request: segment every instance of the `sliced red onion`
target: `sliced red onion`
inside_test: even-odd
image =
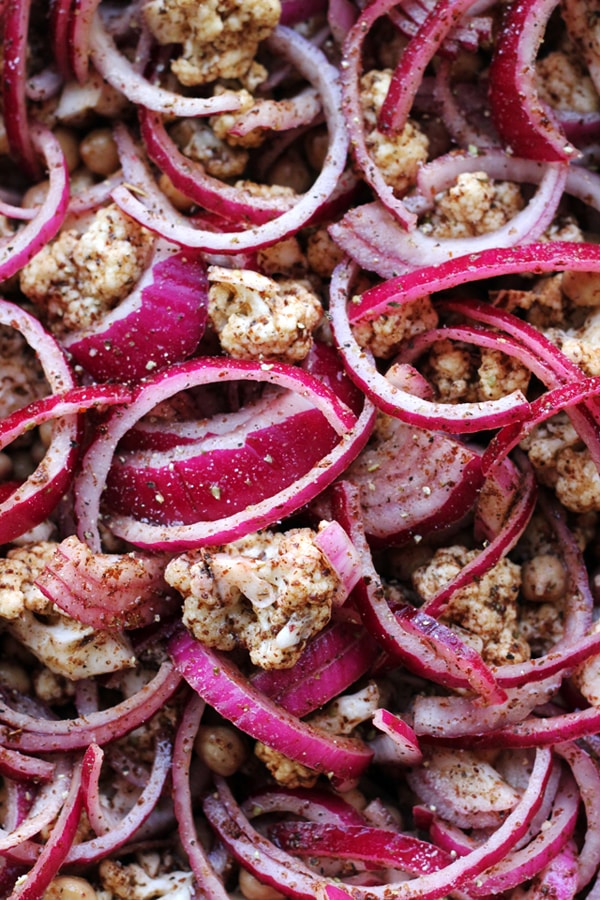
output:
[[[579,798],[576,785],[572,778],[565,778],[559,788],[550,819],[545,822],[538,835],[523,848],[511,851],[489,871],[478,874],[476,882],[469,884],[467,890],[471,896],[484,897],[509,890],[528,880],[551,862],[561,851],[573,835],[579,808]]]
[[[70,61],[65,50],[68,45],[68,32],[74,0],[51,0],[49,5],[50,11],[50,27],[52,54],[54,60],[64,81],[68,81],[72,76]]]
[[[347,482],[339,482],[334,488],[334,505],[336,516],[349,535],[362,558],[363,578],[352,594],[365,626],[387,652],[414,672],[424,675],[429,679],[449,686],[466,687],[480,695],[484,702],[492,704],[502,702],[505,695],[498,687],[493,674],[477,653],[463,643],[454,632],[409,604],[393,612],[388,604],[378,575],[373,564],[361,521],[360,504],[357,490]]]
[[[289,814],[321,824],[333,824],[343,828],[350,826],[363,826],[367,824],[363,815],[340,795],[317,787],[309,789],[299,788],[291,789],[278,785],[272,785],[259,792],[252,793],[241,805],[241,811],[250,819],[270,813],[280,813]]]
[[[335,601],[335,605],[342,605],[355,586],[361,576],[361,566],[360,559],[350,539],[339,523],[333,521],[327,523],[316,535],[315,542],[331,566],[341,583],[342,591]]]
[[[336,243],[366,269],[371,269],[386,277],[421,268],[423,259],[427,259],[430,264],[437,264],[482,251],[514,246],[536,240],[540,237],[553,220],[566,184],[567,170],[564,165],[548,164],[537,191],[526,206],[501,227],[485,234],[462,238],[437,238],[425,234],[417,228],[407,233],[380,204],[374,203],[356,207],[345,214],[341,221],[330,226],[329,230]],[[373,255],[372,247],[376,247],[377,254]]]
[[[580,796],[585,808],[586,828],[583,845],[578,853],[576,864],[571,867],[576,879],[575,890],[580,891],[591,882],[600,865],[600,812],[597,802],[598,792],[600,788],[600,771],[597,761],[575,743],[558,744],[553,750],[568,762],[578,787]]]
[[[422,296],[484,279],[503,275],[528,273],[537,274],[566,270],[583,271],[600,271],[600,247],[596,244],[581,242],[552,241],[528,244],[518,247],[487,250],[434,266],[426,266],[413,272],[389,280],[366,291],[352,304],[349,315],[351,324],[393,312],[394,305],[399,302],[407,303]]]
[[[140,107],[138,111],[141,128],[141,132],[148,155],[170,179],[174,186],[186,196],[207,210],[234,222],[240,221],[259,225],[280,215],[293,205],[293,200],[283,197],[263,198],[257,197],[241,186],[232,186],[208,175],[201,164],[183,155],[168,134],[159,114]]]
[[[41,523],[54,508],[71,480],[77,455],[77,444],[79,436],[78,417],[71,412],[55,423],[51,442],[45,455],[32,475],[22,484],[0,502],[0,543],[8,542]],[[0,324],[14,328],[22,334],[31,348],[36,352],[51,389],[55,394],[60,394],[74,387],[72,373],[57,342],[34,317],[15,304],[0,299]],[[15,418],[22,427],[23,421],[18,411],[9,421],[8,434]],[[56,400],[42,401],[42,406],[51,409]],[[111,389],[108,394],[121,393]]]
[[[529,406],[522,394],[516,391],[499,400],[476,403],[444,404],[426,400],[397,388],[378,372],[372,359],[358,344],[351,329],[346,306],[357,268],[353,264],[346,262],[337,266],[332,279],[330,293],[330,314],[337,346],[352,379],[380,409],[418,427],[443,430],[449,433],[467,433],[488,429],[526,417]],[[398,302],[395,285],[390,292],[395,299],[381,304],[375,302],[373,306],[365,304],[370,318],[377,314],[393,313],[392,302]],[[429,292],[426,288],[418,292],[415,288],[414,298]],[[352,316],[356,319],[356,305],[350,304]],[[403,293],[401,303],[413,298]],[[426,270],[413,273],[415,280]],[[434,270],[439,272],[443,265]]]
[[[253,686],[291,714],[302,717],[328,703],[366,674],[380,655],[380,649],[376,643],[362,627],[342,620],[333,622],[319,633],[308,643],[295,665],[286,670],[261,670],[253,674],[250,680]]]
[[[199,839],[194,818],[193,800],[190,791],[189,777],[192,758],[193,744],[204,710],[204,703],[197,695],[193,695],[186,706],[176,735],[172,770],[173,798],[174,809],[178,824],[179,837],[188,857],[197,884],[202,886],[202,891],[207,900],[227,900],[228,894],[223,884],[214,871]]]
[[[59,870],[74,842],[78,827],[83,806],[81,791],[81,762],[74,766],[71,784],[64,800],[60,814],[56,820],[50,836],[44,845],[32,868],[23,879],[18,880],[9,900],[39,900]]]
[[[516,806],[501,825],[489,838],[467,855],[460,857],[442,869],[398,884],[363,887],[346,884],[339,886],[328,884],[324,891],[315,895],[324,900],[347,900],[348,896],[358,900],[435,900],[469,883],[488,867],[497,864],[528,830],[529,824],[541,804],[552,766],[552,759],[549,751],[538,748],[533,769],[527,789]]]
[[[200,696],[224,717],[235,724],[237,728],[288,757],[329,776],[337,782],[347,782],[360,775],[370,763],[371,753],[360,740],[328,734],[305,723],[288,713],[257,691],[226,656],[200,644],[186,632],[181,631],[169,641],[169,651],[179,672]]]
[[[176,611],[179,604],[163,577],[168,558],[157,556],[145,556],[137,553],[121,554],[92,554],[88,547],[72,535],[63,541],[56,550],[53,557],[36,580],[36,584],[45,595],[69,616],[96,629],[132,629],[151,624]]]
[[[361,449],[368,437],[373,421],[373,410],[367,405],[358,420],[327,387],[298,368],[276,363],[262,364],[241,360],[202,358],[172,368],[141,385],[134,401],[123,415],[110,419],[105,430],[90,448],[83,461],[81,474],[78,479],[75,506],[81,536],[97,552],[101,549],[97,526],[100,495],[109,470],[118,441],[139,419],[165,398],[199,384],[240,380],[267,382],[308,395],[314,403],[325,415],[341,437],[336,447],[288,487],[244,510],[213,522],[199,521],[193,524],[165,526],[148,524],[128,516],[113,516],[110,520],[111,529],[138,547],[148,547],[155,550],[182,550],[236,538],[266,526],[300,508],[333,481]]]
[[[393,741],[396,750],[394,757],[396,761],[408,766],[417,766],[422,763],[423,755],[416,735],[412,728],[402,719],[388,710],[380,707],[374,714],[372,720],[375,727]],[[375,751],[375,759],[377,760],[378,751],[377,746],[378,737],[369,743]]]
[[[57,762],[53,779],[38,790],[26,814],[19,817],[19,821],[7,822],[7,828],[0,829],[0,851],[5,851],[18,846],[36,835],[40,829],[48,827],[59,814],[64,801],[64,793],[69,790],[71,783],[71,766],[65,758]],[[31,800],[31,789],[28,785],[30,802]]]
[[[373,0],[361,13],[357,21],[350,31],[344,44],[340,75],[343,93],[344,113],[348,129],[353,156],[363,176],[384,205],[406,229],[412,229],[416,224],[417,219],[400,198],[396,197],[392,188],[384,179],[380,170],[371,160],[366,144],[363,115],[360,98],[359,87],[363,43],[374,22],[387,13],[396,5],[396,0]]]
[[[319,824],[312,822],[282,822],[270,827],[269,834],[275,844],[295,856],[308,857],[329,857],[359,861],[374,869],[391,868],[414,874],[424,874],[442,869],[452,862],[452,857],[440,848],[412,836],[363,825],[339,825],[327,823]]]
[[[3,732],[3,742],[5,746],[27,752],[63,752],[87,747],[91,743],[103,744],[119,738],[145,723],[173,696],[181,682],[180,676],[174,671],[171,662],[163,663],[157,673],[136,693],[112,707],[77,718],[58,720],[45,720],[9,709],[6,705],[2,708],[0,718],[11,726]]]
[[[246,816],[242,813],[225,781],[216,777],[217,794],[208,796],[204,799],[203,806],[204,813],[211,826],[236,860],[262,882],[279,890],[284,889],[287,896],[301,900],[314,900],[323,881],[319,876],[306,866],[278,848],[252,827]]]
[[[74,0],[69,21],[70,25],[68,39],[69,57],[72,70],[80,84],[84,84],[88,76],[89,71],[90,35],[92,25],[97,8],[100,4],[100,0]],[[64,48],[60,48],[63,54]]]
[[[270,221],[241,232],[216,232],[193,228],[187,220],[168,207],[166,199],[156,188],[146,197],[139,199],[125,185],[115,188],[113,198],[123,211],[139,222],[167,239],[183,246],[201,249],[216,253],[234,253],[269,245],[299,230],[319,211],[332,195],[345,168],[348,140],[342,114],[337,71],[318,48],[295,32],[280,26],[268,39],[267,44],[270,51],[284,56],[317,90],[321,99],[329,131],[329,147],[319,175],[310,190],[290,209]],[[144,103],[149,109],[153,104]]]
[[[549,108],[541,102],[537,94],[535,78],[535,59],[549,19],[557,4],[556,0],[520,0],[506,8],[504,18],[496,42],[489,75],[489,98],[492,117],[495,125],[512,152],[519,156],[549,162],[568,162],[577,156],[577,151],[568,141]]]
[[[73,359],[97,380],[137,381],[151,373],[187,358],[194,353],[203,335],[207,319],[208,284],[204,259],[192,251],[183,252],[164,241],[157,241],[144,273],[129,296],[93,326],[83,332],[71,332],[63,342]]]
[[[103,23],[101,16],[96,12],[89,29],[90,55],[95,67],[107,82],[132,103],[169,115],[184,117],[193,117],[206,116],[239,110],[240,100],[236,93],[226,91],[208,98],[189,97],[169,91],[154,85],[140,74],[123,53],[119,51]]]
[[[39,180],[41,171],[29,127],[27,111],[26,78],[28,55],[28,38],[31,7],[31,0],[14,0],[5,7],[3,14],[3,41],[2,90],[4,123],[10,150],[28,177],[33,180]]]
[[[37,210],[37,214],[14,234],[0,239],[0,280],[3,281],[13,276],[57,234],[63,223],[68,205],[69,193],[69,183],[68,172],[64,155],[59,143],[52,133],[42,126],[36,124],[29,126],[29,133],[35,150],[40,153],[48,170],[49,186],[45,197]]]
[[[415,428],[398,420],[386,425],[382,438],[375,437],[344,474],[345,479],[358,487],[366,532],[372,548],[404,544],[418,535],[427,534],[461,521],[474,502],[483,482],[479,454],[457,440],[439,432]]]
[[[52,780],[55,769],[54,763],[45,760],[27,756],[17,751],[0,746],[0,773],[3,777],[20,781],[29,781],[42,782]]]

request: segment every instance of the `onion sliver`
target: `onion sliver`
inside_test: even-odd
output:
[[[95,552],[100,552],[101,546],[97,523],[102,489],[108,475],[118,442],[133,425],[159,402],[181,391],[200,384],[245,380],[271,383],[307,396],[323,414],[341,437],[336,447],[290,486],[236,514],[211,522],[202,521],[188,525],[161,526],[148,524],[127,516],[110,516],[109,521],[111,529],[135,545],[157,550],[183,550],[236,538],[267,525],[300,508],[333,481],[363,447],[370,433],[375,414],[368,403],[358,419],[326,386],[299,368],[277,363],[261,364],[248,361],[217,358],[203,358],[183,363],[159,374],[139,387],[131,404],[107,422],[105,430],[90,447],[82,462],[81,473],[77,481],[76,512],[81,540],[86,540]]]
[[[240,730],[299,763],[329,776],[338,784],[344,784],[358,777],[371,761],[372,753],[361,741],[329,734],[306,723],[286,712],[255,689],[226,656],[199,643],[186,632],[181,631],[170,640],[169,650],[176,668],[195,691],[225,718],[234,723]]]
[[[109,380],[136,381],[151,373],[187,358],[195,351],[203,335],[207,318],[208,286],[204,261],[200,255],[191,251],[182,252],[175,246],[158,240],[143,276],[129,296],[87,331],[70,333],[63,343],[76,362],[99,381]]]
[[[71,481],[74,466],[78,455],[79,417],[72,413],[58,420],[54,426],[52,439],[44,457],[26,481],[0,503],[0,543],[6,543],[42,522],[55,507],[59,499]],[[58,394],[69,391],[74,385],[72,373],[57,342],[43,327],[40,322],[21,308],[4,300],[0,300],[0,324],[17,329],[37,355],[53,393]]]
[[[293,207],[270,221],[243,231],[226,232],[195,229],[187,219],[167,211],[165,198],[157,191],[147,199],[148,206],[123,185],[114,190],[113,198],[123,211],[140,223],[175,243],[217,253],[234,253],[269,245],[297,231],[311,219],[330,199],[345,168],[348,145],[348,139],[341,111],[341,101],[337,70],[333,68],[321,51],[297,33],[284,27],[278,27],[268,40],[268,46],[271,51],[282,55],[296,67],[300,73],[317,88],[322,101],[329,132],[328,151],[319,175],[308,192],[302,195]]]
[[[479,403],[468,403],[448,404],[433,402],[411,394],[394,386],[376,368],[374,362],[358,344],[351,329],[346,306],[356,272],[356,266],[346,261],[336,266],[331,283],[330,310],[335,339],[350,376],[376,404],[382,410],[413,425],[453,433],[471,433],[511,423],[528,416],[529,404],[518,390],[498,400]],[[422,297],[426,290],[414,295]],[[393,314],[393,306],[389,311]]]

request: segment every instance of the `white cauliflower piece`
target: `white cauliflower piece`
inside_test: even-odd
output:
[[[600,375],[600,310],[596,310],[587,316],[582,326],[577,328],[561,329],[548,329],[545,333],[548,338],[561,349],[566,356],[582,368],[585,373],[590,376]]]
[[[292,363],[305,359],[313,343],[312,333],[323,317],[323,307],[307,281],[286,279],[275,280],[250,270],[239,270],[210,266],[208,272],[210,284],[208,313],[210,320],[219,337],[223,350],[235,358],[276,360]]]
[[[34,582],[53,556],[57,544],[46,542],[9,550],[6,557],[0,560],[0,616],[3,620],[2,625],[10,634],[26,647],[52,672],[72,680],[109,673],[136,664],[129,640],[117,632],[94,631],[91,627],[80,623],[63,613],[43,595]]]
[[[521,446],[527,453],[536,473],[536,477],[542,484],[553,488],[559,501],[569,510],[576,513],[586,513],[600,510],[600,476],[587,448],[583,444],[565,413],[559,413],[548,421],[540,424],[521,442]]]
[[[245,170],[249,157],[247,150],[231,146],[215,134],[212,128],[207,124],[196,119],[185,119],[180,121],[170,130],[170,135],[177,144],[185,156],[201,164],[209,175],[222,179],[228,179],[240,176]]]
[[[166,873],[160,873],[152,876],[147,873],[142,866],[135,862],[125,865],[115,860],[107,859],[101,862],[99,868],[99,875],[104,890],[109,891],[112,897],[124,900],[157,900],[166,896],[171,900],[192,900],[196,895],[192,871],[173,871]]]
[[[487,233],[501,227],[513,218],[525,205],[519,185],[509,182],[491,180],[485,172],[461,173],[457,178],[455,184],[437,196],[434,209],[420,226],[420,231],[437,238],[459,238],[470,237]]]
[[[362,347],[367,348],[378,358],[389,358],[396,354],[402,343],[419,334],[437,326],[438,322],[438,316],[432,304],[429,296],[425,295],[410,302],[399,304],[393,313],[380,316],[378,318],[365,320],[353,326],[353,332],[356,340]]]
[[[600,23],[598,19],[598,5],[594,0],[564,0],[561,4],[561,14],[567,26],[568,36],[575,46],[575,50],[585,62],[597,91],[600,91]]]
[[[565,53],[561,51],[553,51],[536,62],[537,88],[540,99],[551,107],[560,110],[572,111],[583,114],[598,111],[600,107],[600,98],[590,77],[575,55]]]
[[[307,242],[306,252],[308,264],[311,270],[320,277],[326,279],[330,278],[336,265],[342,261],[344,254],[340,247],[333,240],[325,227],[317,229],[309,235]]]
[[[373,69],[362,76],[360,83],[360,98],[366,133],[366,145],[374,163],[381,172],[385,181],[399,194],[404,194],[415,183],[419,167],[428,159],[429,139],[420,129],[417,123],[409,119],[402,131],[396,134],[380,132],[377,127],[378,117],[390,85],[392,74],[392,69],[377,70]]]
[[[173,559],[166,568],[165,578],[184,598],[183,622],[200,642],[226,652],[238,646],[246,647],[254,664],[266,669],[290,667],[296,662],[308,640],[323,629],[330,619],[332,606],[341,585],[315,541],[315,532],[307,528],[295,528],[285,533],[259,532],[226,545],[196,550]]]
[[[281,7],[279,0],[203,0],[202,4],[194,0],[149,0],[144,5],[144,15],[150,29],[160,44],[182,44],[183,54],[171,64],[172,70],[182,83],[189,86],[209,83],[219,79],[237,79],[252,83],[264,79],[266,72],[255,60],[259,43],[269,35],[279,22]]]
[[[20,287],[24,294],[42,310],[52,328],[59,334],[88,327],[127,296],[142,274],[154,241],[153,235],[121,212],[115,204],[100,210],[93,218],[88,228],[81,234],[73,230],[62,232],[57,239],[43,249],[20,271]]]
[[[239,99],[240,105],[239,109],[234,112],[221,113],[210,117],[209,123],[216,137],[232,147],[256,148],[262,145],[269,132],[266,128],[254,128],[244,134],[236,134],[232,133],[241,116],[250,112],[256,102],[254,96],[247,90],[235,91]]]
[[[485,574],[469,585],[455,592],[441,620],[446,624],[459,628],[462,637],[480,652],[484,660],[490,664],[501,665],[507,662],[520,662],[529,658],[531,651],[519,632],[517,599],[521,585],[520,567],[508,559],[502,559]],[[430,562],[415,570],[412,577],[414,587],[424,600],[429,599],[459,574],[463,567],[477,557],[478,551],[456,545],[437,550]]]
[[[0,367],[0,418],[4,418],[14,411],[47,394],[49,390],[37,358],[20,333],[14,329],[6,326],[0,326],[0,357],[2,361]]]
[[[478,350],[447,340],[434,342],[422,369],[423,374],[435,389],[437,398],[446,403],[465,402],[477,402],[497,399],[515,390],[527,391],[531,372],[517,360],[498,351],[484,348]]]
[[[318,780],[319,773],[310,768],[290,759],[280,752],[267,746],[258,740],[255,745],[254,753],[257,757],[267,768],[275,781],[279,784],[291,789],[314,787]]]

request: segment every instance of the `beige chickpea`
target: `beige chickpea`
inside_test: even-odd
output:
[[[109,127],[94,129],[84,137],[79,146],[82,161],[87,168],[96,175],[107,176],[118,170],[119,160],[117,147]]]
[[[269,177],[269,183],[273,185],[278,185],[292,188],[296,193],[301,194],[308,190],[312,183],[313,177],[304,161],[299,154],[294,150],[290,150],[278,159],[270,170]]]
[[[13,466],[12,461],[10,455],[0,450],[0,480],[6,480],[11,478],[13,473]]]
[[[63,126],[59,126],[54,129],[54,136],[58,141],[64,154],[68,170],[70,173],[76,170],[80,163],[79,143],[76,134],[74,130]]]
[[[22,198],[21,203],[24,208],[34,208],[39,206],[44,200],[48,191],[49,185],[49,180],[44,180],[30,187],[24,194]]]
[[[163,173],[159,178],[158,183],[160,189],[176,209],[181,212],[186,213],[190,212],[196,205],[193,200],[188,197],[174,186],[170,178],[167,174]]]
[[[525,562],[522,566],[521,574],[522,578],[522,585],[521,589],[524,599],[531,602],[555,602],[564,597],[567,587],[567,576],[564,568],[559,558],[551,554],[541,554]]]
[[[23,694],[29,693],[31,689],[31,680],[24,666],[13,660],[5,659],[0,662],[0,683]]]
[[[224,777],[234,774],[244,762],[247,754],[245,745],[239,733],[231,727],[217,725],[219,726],[200,726],[194,744],[194,749],[200,758],[210,770]]]
[[[43,900],[96,900],[97,896],[96,891],[88,881],[80,877],[74,876],[58,876],[50,883],[43,896]]]
[[[241,869],[239,876],[239,888],[246,900],[284,900],[285,896],[274,888],[261,882],[254,876],[245,869]]]

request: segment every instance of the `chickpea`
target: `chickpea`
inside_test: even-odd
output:
[[[296,151],[290,150],[281,156],[274,164],[269,174],[269,182],[273,185],[279,185],[292,188],[296,193],[301,194],[308,190],[312,183],[313,178],[305,163]]]
[[[167,174],[163,173],[159,178],[158,183],[160,189],[177,210],[184,213],[190,212],[196,204],[188,197],[175,187]]]
[[[524,563],[521,570],[522,582],[522,594],[525,600],[532,602],[556,602],[564,596],[567,588],[567,578],[565,570],[559,558],[551,554],[542,554],[532,558]]]
[[[23,195],[21,203],[24,208],[34,208],[40,205],[44,200],[48,191],[49,183],[48,179],[31,186]]]
[[[210,770],[224,777],[234,774],[246,759],[246,747],[239,733],[229,726],[200,726],[194,744],[194,749],[200,758]]]
[[[254,876],[245,869],[240,869],[239,880],[239,888],[246,900],[284,900],[284,895],[272,887],[261,882]]]
[[[43,896],[43,900],[96,900],[97,896],[96,891],[88,881],[80,877],[74,876],[59,876],[50,883]]]
[[[0,451],[0,480],[6,480],[11,478],[13,473],[13,466],[12,461],[10,455],[4,452]]]
[[[31,689],[31,681],[25,667],[12,660],[5,659],[0,662],[0,683],[23,694],[29,693]]]
[[[79,149],[83,163],[92,173],[103,176],[108,176],[118,169],[119,159],[117,147],[110,128],[106,127],[96,129],[88,133],[80,143]]]
[[[72,129],[62,126],[58,126],[53,132],[55,137],[58,141],[64,153],[69,173],[75,171],[80,163],[80,157],[79,146],[76,134]]]

